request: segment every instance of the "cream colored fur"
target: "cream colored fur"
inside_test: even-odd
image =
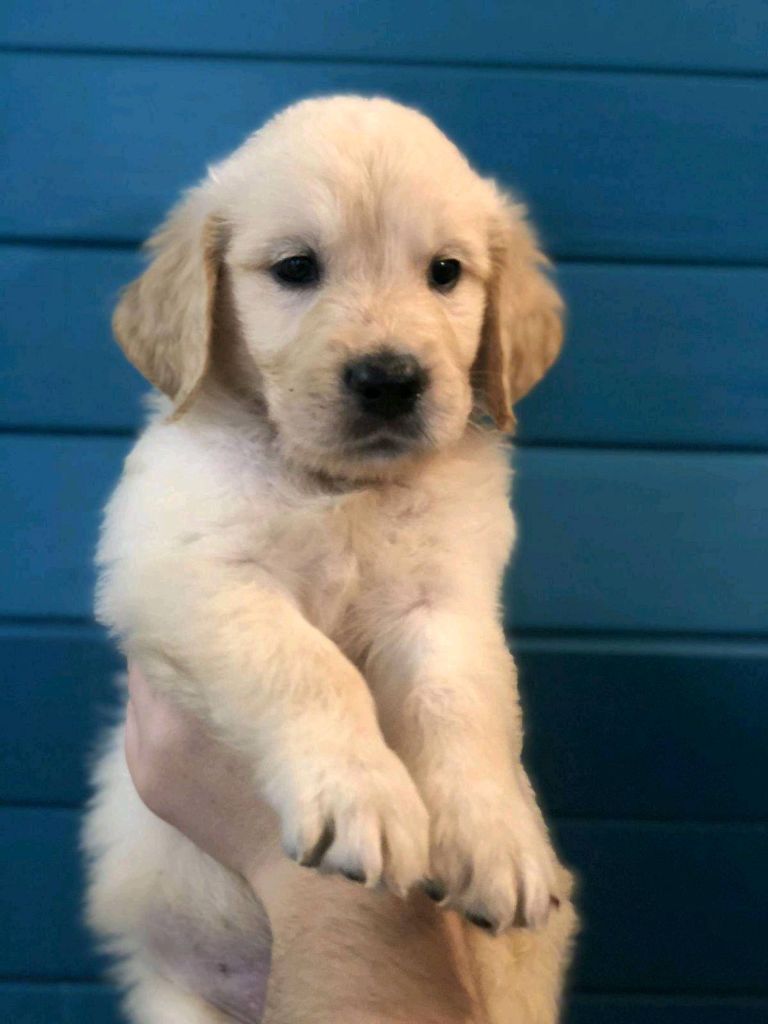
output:
[[[507,461],[498,433],[480,423],[483,406],[504,430],[512,423],[511,403],[531,388],[558,354],[561,306],[521,209],[473,171],[455,147],[423,115],[385,100],[340,97],[299,103],[270,122],[188,194],[150,244],[153,259],[144,275],[126,290],[115,316],[115,331],[128,357],[167,397],[158,399],[106,512],[99,552],[98,614],[153,683],[196,712],[252,765],[254,791],[271,807],[260,836],[264,881],[255,894],[145,809],[128,780],[118,733],[102,759],[85,836],[91,867],[89,919],[118,956],[131,1018],[141,1024],[208,1024],[228,1018],[179,985],[153,954],[152,929],[158,914],[254,944],[264,943],[266,913],[275,943],[266,1020],[271,1023],[484,1021],[544,1024],[555,1020],[573,920],[567,874],[559,867],[520,759],[522,735],[514,669],[500,624],[500,585],[513,540]],[[424,432],[396,456],[366,454],[344,438],[343,364],[385,345],[413,354],[429,369]],[[269,267],[304,246],[321,254],[324,276],[315,289],[292,291],[275,282]],[[447,295],[429,289],[426,268],[436,255],[461,259],[463,278]],[[279,847],[298,860],[314,853],[322,872],[363,872],[368,889],[298,868]],[[417,943],[403,964],[381,952],[388,929]],[[446,884],[448,910],[437,910],[416,889],[427,876]],[[464,923],[455,911],[485,916],[504,934],[495,939]],[[353,950],[342,941],[347,926],[358,936]],[[375,977],[390,996],[366,992]],[[320,920],[323,942],[306,942]]]

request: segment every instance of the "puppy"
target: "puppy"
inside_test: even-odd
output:
[[[148,244],[152,258],[144,274],[123,293],[114,317],[115,334],[128,358],[161,393],[106,511],[99,551],[98,615],[154,685],[199,715],[252,766],[253,787],[276,821],[253,839],[280,870],[294,919],[353,897],[389,916],[442,914],[419,893],[424,885],[448,910],[466,954],[461,985],[475,994],[460,1015],[419,1016],[397,1002],[368,1008],[362,991],[348,1007],[297,1001],[306,973],[341,956],[362,956],[377,937],[362,930],[354,952],[320,944],[296,970],[291,1011],[264,996],[265,908],[251,890],[145,809],[128,782],[118,729],[100,763],[84,840],[90,861],[89,920],[117,957],[130,1017],[141,1024],[205,1024],[230,1019],[284,1021],[441,1020],[554,1021],[572,921],[567,876],[559,867],[520,759],[522,736],[515,672],[500,622],[500,587],[514,536],[506,455],[499,438],[514,424],[511,406],[539,380],[556,357],[561,343],[561,303],[521,207],[476,173],[426,116],[386,100],[338,97],[301,102],[275,117],[187,194]],[[286,856],[301,865],[363,879],[368,891],[315,875],[289,865]]]

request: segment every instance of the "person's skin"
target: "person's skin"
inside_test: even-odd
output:
[[[292,863],[279,849],[279,823],[273,811],[256,796],[247,765],[213,736],[199,719],[153,689],[135,665],[129,667],[125,747],[127,765],[138,794],[151,811],[183,833],[200,848],[246,880],[268,915],[272,940],[272,974],[264,1024],[297,1019],[333,1019],[358,1002],[359,992],[374,993],[382,1006],[392,1001],[408,1008],[408,1016],[377,1014],[372,1019],[473,1024],[485,1019],[476,1002],[477,996],[458,917],[452,912],[440,911],[421,893],[404,902],[387,893],[378,894],[342,879],[326,877]],[[320,956],[322,933],[359,935],[355,956],[344,964],[337,956]],[[306,992],[295,979],[307,976]],[[300,998],[300,1011],[291,1004]],[[358,1018],[368,1024],[365,1013]]]
[[[143,802],[157,815],[183,833],[216,860],[247,879],[253,868],[250,859],[254,838],[269,810],[255,797],[247,767],[239,757],[216,739],[198,718],[153,689],[135,665],[129,665],[125,745],[126,761],[134,784]]]

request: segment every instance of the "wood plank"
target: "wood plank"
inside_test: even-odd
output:
[[[0,25],[0,43],[18,46],[76,47],[311,56],[380,60],[464,61],[628,67],[687,68],[736,71],[765,71],[768,39],[765,11],[759,0],[705,4],[690,0],[649,0],[641,9],[629,0],[576,6],[568,0],[551,0],[535,5],[520,2],[477,5],[468,0],[454,0],[449,10],[432,0],[414,7],[403,0],[391,0],[385,5],[302,4],[299,0],[285,0],[279,5],[232,0],[194,4],[136,2],[111,10],[94,0],[81,0],[75,5],[43,0],[32,7],[21,0],[6,0]]]
[[[104,984],[87,983],[83,984],[65,983],[0,982],[0,1019],[19,1024],[125,1024],[125,1018],[119,1013],[117,993],[110,987]]]
[[[764,784],[768,728],[768,647],[764,644],[537,640],[516,640],[527,735],[526,758],[549,814],[558,816],[662,819],[768,821],[768,793]],[[122,661],[101,631],[83,626],[0,626],[0,803],[78,805],[85,799],[87,758],[118,700],[112,679]]]
[[[579,943],[574,985],[587,990],[676,992],[768,994],[768,946],[762,939],[768,904],[765,871],[768,855],[768,825],[722,826],[620,822],[567,822],[556,829],[564,857],[578,872],[581,882],[579,902],[584,926]]]
[[[560,824],[557,834],[565,856],[581,874],[580,904],[586,921],[573,986],[584,991],[694,991],[701,995],[768,995],[768,947],[762,940],[768,901],[764,878],[768,844],[768,826],[641,825],[636,823],[574,822]],[[98,969],[79,923],[80,872],[76,850],[77,815],[70,811],[2,809],[0,813],[0,905],[7,931],[16,941],[0,946],[0,976],[34,979],[91,979]]]
[[[768,456],[597,452],[554,449],[531,449],[518,452],[515,502],[521,525],[519,548],[506,584],[509,629],[604,630],[764,634],[768,584],[768,548],[765,543],[765,524],[768,513]],[[6,482],[6,499],[0,506],[0,534],[9,541],[0,551],[0,575],[14,583],[0,594],[0,616],[89,616],[94,575],[90,567],[100,510],[118,473],[129,442],[120,438],[0,436],[0,478]]]
[[[518,451],[514,501],[520,524],[519,544],[505,590],[510,628],[608,630],[764,634],[768,591],[768,549],[764,541],[768,513],[768,463],[766,456],[596,452],[540,449]]]
[[[277,108],[308,94],[375,91],[417,105],[433,116],[480,167],[518,189],[530,202],[544,238],[555,255],[596,258],[768,262],[768,205],[764,203],[763,183],[768,175],[768,82],[755,79],[697,78],[406,66],[369,67],[351,64],[138,58],[5,55],[0,62],[13,101],[6,114],[4,158],[6,185],[0,197],[0,233],[10,236],[106,239],[144,237],[184,186],[199,177],[207,163],[227,152]]]
[[[573,994],[568,999],[563,1024],[763,1024],[768,1013],[768,999],[754,999],[633,996],[598,995],[588,996]],[[125,1021],[117,1009],[117,995],[109,986],[95,983],[0,983],[0,1018],[19,1024],[118,1024]]]
[[[0,506],[0,527],[8,541],[0,550],[0,575],[11,583],[3,589],[0,599],[0,615],[81,617],[90,615],[95,577],[92,565],[101,511],[119,474],[128,443],[121,439],[93,439],[15,436],[0,437],[0,478],[3,482],[4,499]]]
[[[0,943],[0,978],[74,980],[97,977],[105,966],[93,952],[91,940],[82,921],[83,872],[78,847],[79,813],[58,810],[27,810],[0,808],[0,914],[6,935],[14,937],[13,942]]]
[[[760,998],[735,999],[731,998],[702,998],[668,995],[664,996],[638,995],[628,997],[604,995],[585,996],[576,994],[569,1001],[570,1005],[565,1015],[564,1024],[764,1024],[768,1011],[768,1001]]]
[[[135,429],[141,419],[141,398],[149,386],[125,359],[112,338],[110,319],[120,288],[140,272],[140,256],[130,252],[0,245],[0,292],[8,297],[0,324],[0,426],[15,429]]]
[[[765,357],[765,339],[768,334],[768,270],[564,264],[558,275],[569,306],[568,340],[562,358],[546,382],[521,404],[519,438],[522,443],[768,447],[768,361]],[[13,297],[0,324],[0,427],[133,430],[140,419],[140,398],[147,386],[112,343],[109,319],[119,288],[136,274],[141,264],[134,252],[10,245],[0,247],[0,291]]]
[[[763,645],[583,641],[579,644],[555,640],[515,640],[525,715],[527,762],[546,806],[552,815],[592,817],[717,820],[768,820],[768,798],[765,785],[768,743],[768,652]]]
[[[119,698],[113,681],[122,660],[103,632],[95,627],[37,626],[0,626],[0,778],[0,803],[81,804],[87,796],[87,766],[102,730],[111,719]]]
[[[568,305],[567,334],[563,354],[550,375],[519,407],[520,437],[523,442],[720,447],[765,447],[768,442],[768,360],[765,355],[768,332],[768,270],[746,269],[563,264],[557,274]]]

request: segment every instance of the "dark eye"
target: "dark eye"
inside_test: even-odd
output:
[[[312,254],[303,254],[286,257],[272,266],[271,271],[273,275],[279,282],[292,287],[306,287],[316,284],[320,277],[320,269],[316,257]]]
[[[445,292],[450,291],[456,284],[461,274],[461,264],[458,260],[450,258],[436,258],[430,263],[429,274],[429,282],[432,287],[438,290]]]

